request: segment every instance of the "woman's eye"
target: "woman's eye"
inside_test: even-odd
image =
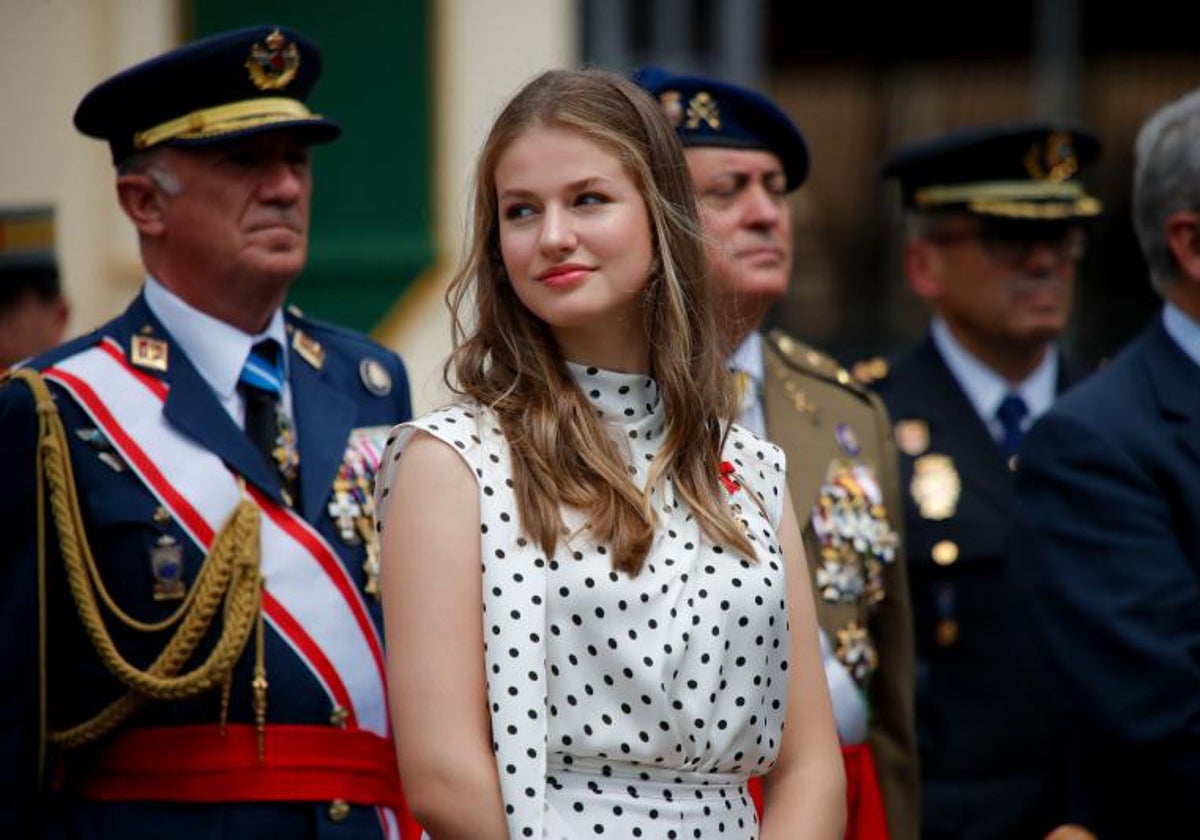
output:
[[[607,197],[598,193],[590,192],[581,194],[576,200],[577,205],[594,205],[607,203]]]
[[[527,204],[514,204],[504,209],[504,218],[508,220],[516,220],[529,217],[533,212],[533,208]]]

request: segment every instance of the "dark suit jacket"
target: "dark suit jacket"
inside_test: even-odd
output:
[[[1019,572],[1029,594],[1029,606],[1065,701],[1075,749],[1073,798],[1081,821],[1105,840],[1195,835],[1200,815],[1200,370],[1167,335],[1159,319],[1106,368],[1065,398],[1035,426],[1025,444],[1018,482],[1021,545]]]
[[[917,649],[917,719],[923,786],[923,832],[926,837],[985,838],[1040,837],[1064,819],[1062,756],[1046,674],[1026,622],[1026,609],[1012,587],[1008,567],[1013,528],[1013,474],[993,438],[940,355],[930,336],[875,385],[886,403],[897,432],[906,515],[906,545]],[[927,431],[925,443],[912,429]]]
[[[31,393],[25,385],[11,382],[0,388],[0,596],[0,685],[0,836],[175,837],[319,836],[323,826],[357,837],[379,837],[379,822],[372,808],[357,808],[338,826],[329,821],[327,804],[216,806],[122,803],[108,805],[80,802],[61,795],[39,796],[35,761],[38,741],[37,543],[34,447],[36,420]],[[289,338],[301,331],[324,349],[318,366],[290,347],[289,376],[300,457],[300,496],[294,508],[334,546],[351,579],[362,586],[364,548],[342,542],[326,509],[352,428],[390,425],[411,416],[407,377],[399,358],[367,338],[288,313],[286,319]],[[128,468],[118,471],[100,457],[102,449],[78,433],[96,426],[72,398],[50,385],[65,428],[82,514],[101,579],[117,604],[142,621],[157,621],[175,610],[179,603],[154,601],[150,555],[163,534],[183,547],[184,580],[191,584],[205,558],[176,521],[163,518],[155,498]],[[274,500],[281,500],[280,480],[218,401],[214,393],[139,296],[124,314],[95,331],[32,361],[41,370],[110,338],[127,350],[135,333],[167,341],[169,366],[166,372],[148,372],[170,386],[163,410],[166,420],[222,459],[233,470]],[[48,651],[48,715],[53,729],[74,725],[94,714],[125,691],[103,665],[85,634],[68,591],[54,528],[50,527],[47,581]],[[268,722],[329,725],[332,711],[328,696],[283,638],[267,627]],[[189,699],[148,705],[124,726],[214,723],[219,720],[219,691]],[[141,668],[159,652],[170,631],[155,634],[132,630],[109,616],[108,624],[118,648]],[[250,684],[253,641],[235,667],[228,718],[231,723],[253,723]],[[371,392],[360,367],[368,357],[384,367],[393,383],[387,394]],[[87,747],[67,755],[66,768],[87,766]],[[382,624],[378,603],[366,598],[373,620]]]

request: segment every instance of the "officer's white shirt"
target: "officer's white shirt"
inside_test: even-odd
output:
[[[258,334],[250,335],[189,305],[150,275],[145,278],[144,295],[148,306],[203,378],[213,389],[222,405],[237,425],[244,428],[245,401],[237,387],[240,375],[253,346],[265,338],[276,339],[281,350],[285,374],[282,409],[292,417],[291,395],[287,375],[287,345],[285,325],[281,310],[276,310],[265,330]]]
[[[1196,365],[1200,366],[1200,325],[1176,306],[1168,302],[1164,306],[1162,317],[1164,328],[1168,334],[1180,348]]]
[[[955,338],[943,320],[935,318],[931,325],[931,334],[934,342],[951,372],[996,441],[1003,439],[1003,429],[995,413],[1004,397],[1011,392],[1018,393],[1030,411],[1022,423],[1022,428],[1027,431],[1037,419],[1051,407],[1056,396],[1059,368],[1059,356],[1057,345],[1052,345],[1039,366],[1027,377],[1019,383],[1011,383],[966,350]]]
[[[763,390],[764,372],[762,336],[756,331],[752,331],[743,340],[729,357],[726,365],[732,372],[741,372],[749,376],[754,386],[743,393],[739,414],[738,423],[761,437],[766,437],[765,415],[761,397]]]

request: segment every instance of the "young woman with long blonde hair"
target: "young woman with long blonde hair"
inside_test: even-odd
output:
[[[526,85],[497,117],[478,161],[471,246],[450,291],[455,343],[447,374],[460,402],[396,428],[377,491],[390,694],[401,772],[413,810],[433,837],[839,837],[843,819],[842,766],[819,655],[812,600],[799,532],[787,496],[782,452],[731,423],[736,407],[717,341],[689,172],[673,130],[650,97],[627,80],[599,71],[549,71]],[[770,769],[761,828],[744,783]]]

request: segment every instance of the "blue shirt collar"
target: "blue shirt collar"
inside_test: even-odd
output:
[[[234,395],[240,374],[253,345],[265,338],[272,338],[279,342],[286,377],[288,369],[286,332],[282,312],[277,308],[264,332],[252,336],[191,306],[151,276],[146,276],[144,294],[147,305],[220,399],[227,400]]]
[[[1163,306],[1162,319],[1164,328],[1168,334],[1183,351],[1195,364],[1200,365],[1200,325],[1193,319],[1172,303],[1168,302]]]
[[[948,367],[980,417],[991,427],[994,422],[996,409],[1007,393],[1014,392],[1022,397],[1030,411],[1025,426],[1050,409],[1056,396],[1059,367],[1059,356],[1056,346],[1052,346],[1039,366],[1027,377],[1019,383],[1011,383],[966,350],[954,337],[949,328],[942,319],[934,319],[930,328],[932,338]]]

